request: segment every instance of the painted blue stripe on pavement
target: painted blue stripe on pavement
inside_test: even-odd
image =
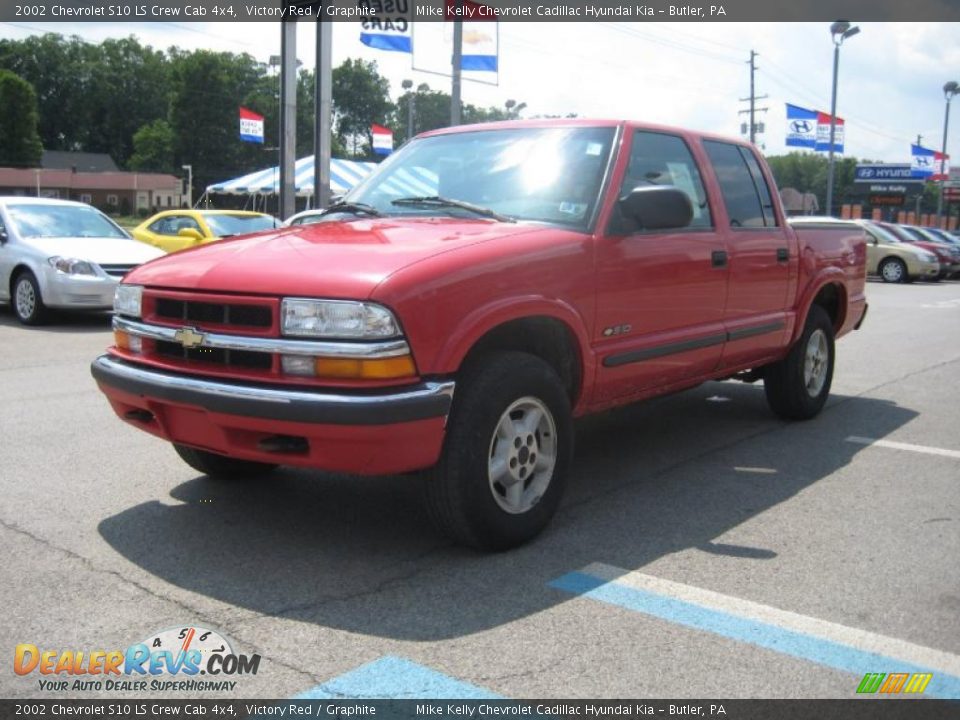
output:
[[[572,572],[550,582],[551,587],[660,618],[678,624],[712,633],[861,676],[869,672],[933,673],[933,677],[923,696],[960,699],[960,678],[931,669],[792,630],[708,608],[671,597],[621,585],[580,572]]]
[[[497,699],[502,697],[487,689],[461,681],[430,668],[397,656],[385,656],[325,682],[294,697],[294,699],[326,699],[349,698],[376,699]]]

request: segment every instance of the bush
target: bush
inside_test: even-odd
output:
[[[140,207],[137,211],[137,216],[141,218],[145,218],[151,215],[150,209]]]

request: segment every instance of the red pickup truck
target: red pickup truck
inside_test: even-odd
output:
[[[574,417],[720,379],[763,380],[770,406],[781,417],[803,419],[816,415],[828,399],[834,365],[834,339],[860,326],[866,313],[864,232],[853,224],[789,226],[769,170],[754,147],[741,141],[668,127],[577,119],[457,127],[420,135],[386,161],[315,224],[286,228],[179,252],[139,267],[116,290],[114,345],[91,365],[94,377],[121,419],[169,441],[188,465],[211,476],[260,475],[282,464],[359,474],[396,474],[433,468],[423,479],[428,508],[441,529],[462,543],[493,551],[517,546],[543,530],[558,507],[571,463]]]

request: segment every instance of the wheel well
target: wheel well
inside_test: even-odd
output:
[[[835,330],[841,327],[843,320],[843,290],[838,284],[828,284],[819,291],[814,299],[812,304],[822,306],[827,313]]]
[[[24,272],[32,272],[29,267],[23,264],[20,264],[13,268],[11,272],[8,286],[8,290],[12,299],[14,292],[14,285],[18,277]]]
[[[576,339],[570,329],[561,321],[547,317],[528,317],[507,322],[490,330],[475,343],[465,357],[461,367],[473,361],[481,355],[498,351],[515,351],[526,352],[541,359],[553,368],[560,378],[569,396],[571,404],[575,403],[580,392],[582,376],[582,363]]]

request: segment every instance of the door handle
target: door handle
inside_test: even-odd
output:
[[[727,255],[726,251],[720,250],[714,250],[711,255],[712,267],[717,268],[726,267],[727,263]]]
[[[789,252],[788,248],[777,248],[776,254],[778,262],[789,262]]]

